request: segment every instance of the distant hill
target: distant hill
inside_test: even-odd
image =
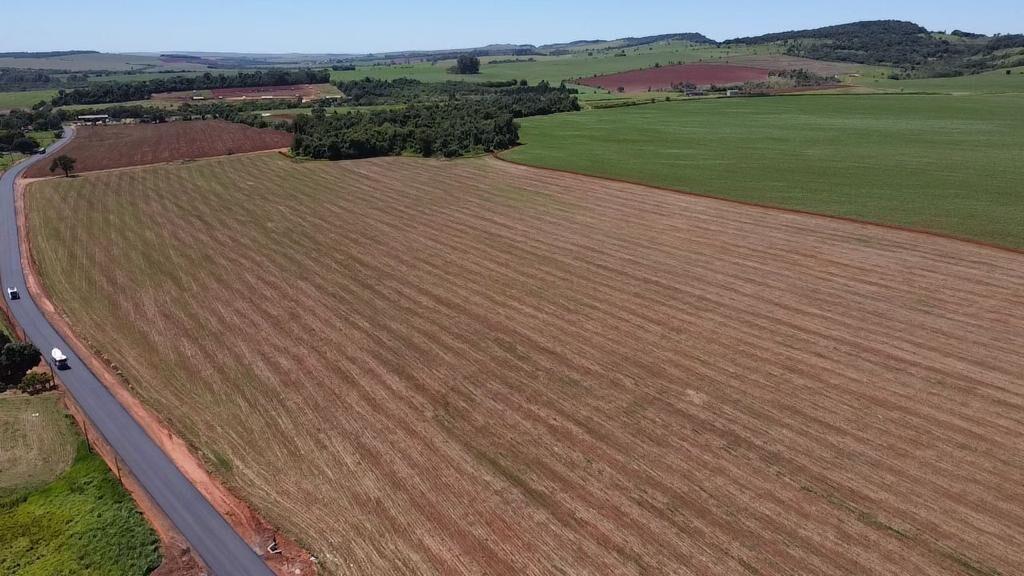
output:
[[[84,54],[99,54],[99,51],[89,50],[70,50],[68,51],[29,52],[0,52],[0,58],[20,58],[24,59],[33,58],[48,58],[79,55]]]
[[[420,50],[392,52],[349,58],[353,60],[362,60],[376,58],[399,60],[412,59],[441,60],[453,58],[461,54],[469,53],[480,57],[491,56],[521,56],[562,54],[569,51],[584,50],[590,48],[619,48],[632,47],[668,41],[685,41],[700,44],[717,44],[717,42],[699,33],[690,32],[638,37],[629,37],[612,40],[579,40],[570,42],[549,44],[538,46],[530,44],[494,44],[473,48],[441,50]]]
[[[790,55],[822,60],[896,66],[909,73],[927,76],[950,76],[1024,64],[1024,54],[1010,53],[1013,49],[1024,48],[1024,36],[1019,35],[990,37],[956,30],[951,34],[933,33],[921,26],[911,22],[891,20],[857,22],[808,30],[791,31],[727,40],[723,44],[783,44]]]
[[[668,41],[684,41],[699,44],[717,44],[717,42],[700,33],[688,32],[638,37],[628,37],[611,40],[579,40],[570,42],[541,45],[537,49],[543,52],[550,52],[560,50],[584,49],[590,46],[599,45],[606,45],[618,47],[630,47]]]

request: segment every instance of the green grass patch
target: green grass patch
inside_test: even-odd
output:
[[[159,539],[136,508],[132,500],[99,457],[89,452],[84,441],[80,441],[72,466],[52,483],[36,491],[23,491],[0,499],[0,573],[22,576],[82,575],[93,576],[123,576],[148,574],[160,564]]]
[[[0,153],[0,174],[8,169],[20,160],[27,156],[19,153],[8,152],[6,153]],[[36,139],[39,143],[41,147],[45,148],[52,144],[56,139],[52,131],[32,131],[27,134]],[[1,325],[3,320],[0,320]]]
[[[43,100],[47,102],[57,94],[57,90],[35,90],[29,91],[0,92],[0,110],[19,109],[28,109],[40,101]]]
[[[77,437],[73,427],[60,405],[56,395],[27,396],[14,393],[0,395],[0,499],[16,491],[40,487],[53,480],[70,466],[74,457]]]
[[[56,140],[56,136],[54,135],[54,131],[45,130],[43,131],[32,131],[28,133],[28,136],[36,140],[40,145],[40,147],[45,148],[51,145]]]
[[[1011,69],[1008,75],[1005,69],[973,75],[950,78],[937,78],[906,80],[890,80],[886,78],[872,77],[853,78],[849,81],[853,84],[886,92],[927,93],[960,95],[977,94],[1024,94],[1024,67]]]
[[[1024,179],[1021,136],[1024,132],[1023,96],[1006,95],[952,96],[809,96],[676,102],[522,119],[521,138],[525,145],[503,154],[509,160],[747,201],[917,228],[1024,248],[1024,196],[1019,185]]]
[[[25,157],[25,156],[19,153],[0,153],[0,174],[8,169],[15,163]]]

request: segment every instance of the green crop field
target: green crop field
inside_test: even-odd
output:
[[[995,94],[1024,93],[1024,68],[1013,68],[1008,75],[1005,69],[973,75],[950,78],[937,78],[906,80],[890,80],[886,78],[859,78],[851,80],[853,84],[885,91],[900,92],[918,92],[952,94]]]
[[[1024,248],[1024,203],[1020,183],[1024,182],[1023,97],[1011,95],[955,96],[811,96],[677,102],[522,119],[521,137],[525,145],[503,154],[513,161],[635,181],[711,195],[923,229]]]
[[[709,61],[724,64],[730,57],[745,54],[768,54],[772,47],[734,47],[728,48],[704,47],[682,42],[669,42],[623,49],[625,56],[616,56],[618,49],[608,50],[582,51],[563,56],[533,56],[535,62],[528,61],[494,64],[493,60],[508,60],[514,57],[495,57],[481,58],[481,74],[469,76],[449,74],[446,69],[454,63],[450,60],[434,63],[421,63],[360,67],[352,71],[332,71],[332,80],[350,80],[368,77],[391,79],[405,77],[426,81],[463,80],[478,82],[483,81],[496,81],[525,78],[532,84],[544,80],[556,84],[567,79],[651,67],[656,63]]]
[[[21,108],[30,108],[41,100],[48,101],[57,94],[57,90],[34,90],[28,91],[0,92],[0,110],[5,110]]]
[[[135,507],[134,503],[99,457],[88,451],[84,441],[79,441],[75,458],[70,468],[51,483],[34,491],[24,491],[0,497],[0,573],[22,576],[81,575],[98,576],[144,576],[160,565],[159,539]]]

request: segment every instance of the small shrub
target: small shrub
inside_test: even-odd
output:
[[[25,374],[18,386],[19,391],[29,395],[36,395],[57,389],[52,376],[49,372],[38,371],[34,370]]]

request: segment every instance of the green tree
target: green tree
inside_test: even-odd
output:
[[[479,58],[468,54],[464,54],[459,56],[454,67],[452,68],[452,72],[458,74],[478,74],[480,70],[480,63]]]
[[[37,150],[40,147],[38,142],[34,139],[30,137],[20,137],[13,142],[11,146],[11,150],[24,154],[30,154]]]
[[[69,177],[71,172],[74,170],[76,162],[75,158],[62,154],[54,159],[49,168],[50,173],[54,172],[59,168],[64,172],[65,177]]]
[[[41,355],[39,351],[33,344],[25,342],[10,342],[5,344],[0,352],[0,389],[6,390],[19,384],[26,373],[41,362]]]

